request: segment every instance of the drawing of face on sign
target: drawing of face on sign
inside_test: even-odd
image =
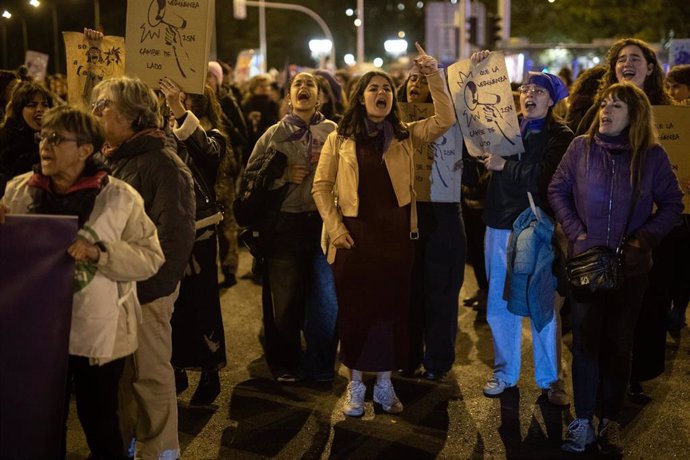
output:
[[[183,45],[183,38],[181,33],[187,26],[187,20],[175,12],[166,11],[166,0],[151,0],[148,10],[147,23],[141,25],[142,33],[140,43],[144,43],[149,39],[159,38],[163,29],[164,33],[164,39],[165,45],[171,48],[175,58],[178,69],[183,78],[187,78],[190,72],[195,73],[196,69],[192,68],[189,55]]]
[[[472,112],[479,117],[483,116],[487,124],[493,124],[503,136],[510,144],[515,145],[515,143],[504,131],[502,127],[503,124],[511,126],[509,122],[505,120],[500,110],[497,106],[501,101],[500,95],[487,92],[480,92],[478,86],[473,80],[468,80],[463,92],[466,106]]]

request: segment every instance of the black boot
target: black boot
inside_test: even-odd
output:
[[[176,394],[178,395],[186,390],[189,387],[188,378],[185,370],[181,368],[174,368],[174,373],[176,389]]]
[[[203,406],[210,405],[216,398],[220,392],[220,384],[219,375],[217,370],[213,370],[209,371],[202,371],[198,386],[191,399],[189,404]]]

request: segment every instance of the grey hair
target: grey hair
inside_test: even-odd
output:
[[[137,132],[150,128],[160,128],[162,124],[162,117],[159,112],[159,103],[156,94],[149,86],[139,79],[126,76],[121,76],[108,79],[101,82],[94,88],[93,97],[99,98],[107,94],[116,109],[132,124],[132,130]]]

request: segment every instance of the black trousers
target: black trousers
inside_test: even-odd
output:
[[[457,333],[459,293],[464,279],[464,270],[466,251],[466,241],[464,225],[459,203],[435,203],[417,202],[420,238],[415,246],[415,258],[413,268],[412,293],[410,327],[410,349],[408,369],[413,370],[423,363],[426,370],[440,373],[450,371],[455,359],[455,342]]]
[[[122,459],[126,458],[118,421],[118,393],[119,381],[124,368],[124,358],[118,359],[101,366],[90,366],[88,358],[70,355],[69,359],[68,382],[74,381],[78,417],[85,433],[87,443],[91,452],[91,459],[98,460]],[[65,422],[62,453],[61,458],[65,458],[66,448],[66,429],[67,415],[69,411],[70,385],[68,385],[66,395]]]
[[[471,264],[476,278],[478,288],[488,293],[488,282],[486,275],[484,248],[484,242],[486,226],[482,218],[483,208],[478,209],[469,207],[462,203],[462,214],[465,228],[467,243],[467,262]]]
[[[635,277],[627,278],[623,289],[617,292],[583,298],[576,293],[571,296],[571,310],[573,341],[573,361],[572,365],[573,383],[576,416],[580,418],[593,418],[598,392],[601,400],[601,417],[617,420],[623,405],[631,370],[631,361],[634,333],[642,301],[648,283],[647,274]]]

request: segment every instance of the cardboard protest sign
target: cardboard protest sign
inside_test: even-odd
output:
[[[517,109],[514,104],[505,62],[502,54],[493,52],[486,59],[475,65],[468,59],[459,61],[448,68],[448,81],[450,91],[455,103],[457,118],[469,152],[473,156],[483,156],[489,153],[504,156],[514,155],[524,151],[517,118]]]
[[[418,200],[426,202],[449,202],[456,203],[460,202],[462,168],[462,134],[457,124],[433,142],[420,145],[415,151],[415,188]],[[404,103],[399,103],[405,123],[424,119],[434,115],[434,108],[432,103]]]
[[[215,0],[127,0],[126,45],[127,55],[126,74],[139,77],[153,88],[158,88],[158,81],[163,77],[169,77],[179,85],[184,92],[202,94],[205,83],[215,17]]]
[[[686,38],[682,39],[674,39],[670,40],[669,61],[669,67],[681,64],[690,64],[690,38]]]
[[[659,136],[659,141],[666,151],[670,160],[673,169],[679,181],[686,182],[690,177],[690,106],[668,106],[653,106],[655,127],[657,128]],[[685,207],[683,213],[690,213],[690,195],[686,192],[683,199]]]
[[[27,50],[25,56],[25,65],[28,70],[28,75],[36,82],[44,82],[46,75],[49,58],[48,54],[30,50]]]
[[[0,225],[0,279],[3,283],[0,298],[0,458],[54,458],[64,438],[63,431],[69,345],[74,276],[74,259],[68,255],[67,248],[75,241],[78,224],[75,216],[8,215],[4,224]]]
[[[89,107],[92,89],[101,81],[110,78],[124,75],[125,65],[125,45],[123,37],[113,36],[105,36],[100,43],[89,43],[82,32],[63,32],[66,53],[68,96],[68,102],[73,105]]]

